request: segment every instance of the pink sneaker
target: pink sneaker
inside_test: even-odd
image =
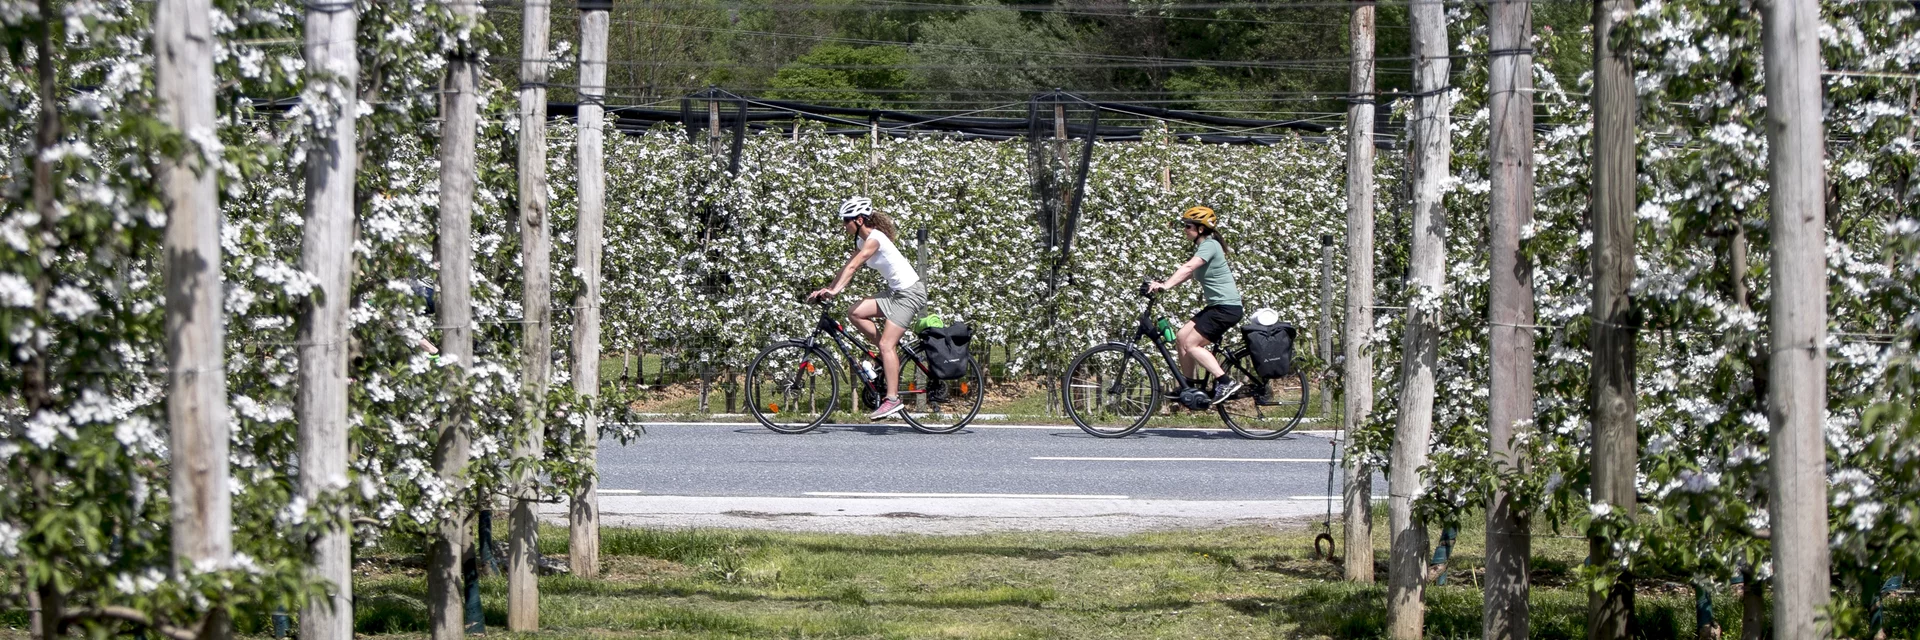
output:
[[[905,407],[898,398],[886,398],[869,418],[871,420],[879,420],[899,414]]]

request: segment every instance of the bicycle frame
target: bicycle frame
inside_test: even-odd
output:
[[[815,348],[820,347],[822,335],[832,344],[851,374],[858,375],[857,362],[854,356],[854,347],[858,345],[853,335],[835,319],[825,304],[821,304],[820,316],[813,330],[802,342],[806,347]],[[921,360],[917,349],[904,343],[899,346],[902,357],[902,373],[905,373],[905,363],[909,361],[924,375],[929,374],[930,370]],[[868,358],[878,360],[879,353],[860,349]],[[885,385],[883,372],[881,377],[876,379],[871,385]],[[920,389],[901,393],[921,393]]]
[[[1166,339],[1154,324],[1158,318],[1153,314],[1158,301],[1158,296],[1146,295],[1147,302],[1138,319],[1135,334],[1128,342],[1129,346],[1137,345],[1143,337],[1152,343],[1166,365],[1171,375],[1179,384],[1181,389],[1192,387],[1192,380],[1184,375],[1180,369],[1176,356],[1169,350]]]

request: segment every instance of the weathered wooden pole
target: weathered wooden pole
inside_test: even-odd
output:
[[[1415,96],[1410,122],[1414,159],[1412,170],[1413,212],[1410,253],[1409,295],[1401,371],[1402,387],[1389,476],[1389,525],[1391,534],[1388,598],[1388,635],[1397,640],[1410,640],[1423,637],[1425,566],[1428,541],[1424,523],[1414,514],[1413,499],[1424,487],[1418,470],[1427,463],[1434,400],[1439,321],[1445,297],[1446,217],[1441,187],[1450,174],[1448,49],[1445,13],[1441,0],[1413,0],[1409,10],[1412,24]]]
[[[164,236],[166,297],[165,322],[168,363],[167,415],[169,428],[172,570],[180,578],[198,566],[228,566],[232,553],[231,494],[228,465],[229,430],[224,362],[224,325],[220,214],[214,172],[191,149],[178,156],[162,158],[158,170],[167,220]],[[215,127],[213,42],[210,0],[158,0],[153,13],[155,85],[160,120],[179,132],[212,131]],[[200,637],[221,640],[229,636],[229,621],[216,609]]]
[[[1826,390],[1825,332],[1827,319],[1824,145],[1818,5],[1812,0],[1772,0],[1761,5],[1766,85],[1772,249],[1770,319],[1769,401],[1774,572],[1773,629],[1778,638],[1827,638],[1833,633],[1825,608],[1830,598],[1826,463],[1823,430]]]
[[[464,558],[470,553],[469,534],[473,524],[466,479],[471,437],[471,411],[464,381],[472,359],[471,254],[472,199],[476,180],[477,92],[477,45],[463,41],[448,58],[441,109],[440,181],[437,253],[439,260],[437,307],[441,332],[441,356],[456,390],[441,417],[436,434],[434,454],[435,471],[452,496],[446,516],[437,526],[430,553],[427,579],[430,630],[434,640],[456,640],[464,636]],[[478,0],[448,0],[451,13],[465,25],[479,19]]]
[[[714,100],[715,96],[710,91],[708,105],[708,138],[710,154],[719,155],[721,147],[719,104]]]
[[[1491,265],[1489,320],[1491,365],[1489,411],[1489,452],[1494,466],[1504,473],[1526,469],[1528,462],[1512,442],[1517,431],[1529,428],[1534,415],[1533,356],[1535,314],[1532,264],[1523,249],[1522,230],[1532,222],[1534,198],[1531,14],[1529,0],[1494,0],[1490,3],[1489,132],[1490,209],[1489,218]],[[1483,637],[1489,640],[1523,640],[1529,636],[1529,596],[1530,517],[1503,482],[1497,485],[1487,507],[1486,579],[1483,602]]]
[[[513,447],[512,457],[522,470],[517,479],[509,520],[508,581],[508,626],[510,631],[533,631],[539,628],[537,525],[538,484],[537,463],[544,455],[544,417],[551,365],[551,233],[547,192],[546,115],[550,5],[544,1],[523,3],[521,85],[519,95],[518,202],[522,240],[523,298],[523,373],[521,401],[525,434]]]
[[[1590,377],[1593,397],[1592,503],[1609,505],[1614,512],[1631,518],[1637,509],[1636,477],[1637,451],[1635,368],[1637,329],[1630,287],[1635,275],[1635,135],[1637,106],[1629,51],[1614,48],[1613,37],[1617,16],[1632,15],[1634,0],[1595,0],[1593,15],[1595,81],[1593,91],[1594,135],[1592,204],[1594,284],[1591,337],[1592,363]],[[1589,592],[1588,638],[1623,640],[1632,636],[1633,598],[1632,576],[1626,573],[1609,590]],[[1611,538],[1593,536],[1589,541],[1591,561],[1598,567],[1614,562]]]
[[[579,77],[578,140],[578,211],[576,249],[576,268],[583,285],[574,303],[573,384],[582,401],[589,405],[598,394],[600,361],[601,271],[605,182],[602,129],[611,0],[579,0],[581,44]],[[599,438],[598,411],[585,412],[581,437],[590,476],[582,480],[569,502],[570,568],[574,575],[591,578],[599,574],[599,516],[597,486],[597,445]]]
[[[308,84],[329,86],[325,92],[308,91],[308,96],[331,96],[323,101],[305,105],[314,119],[306,157],[306,216],[302,239],[301,269],[317,280],[316,295],[303,309],[298,327],[299,378],[294,410],[298,422],[299,492],[311,505],[320,502],[326,493],[346,490],[348,469],[348,352],[356,178],[358,163],[355,123],[358,96],[357,13],[352,3],[308,4],[305,20],[305,55]],[[311,539],[312,576],[329,584],[329,592],[311,598],[299,615],[301,640],[352,640],[351,514],[329,513],[330,522]]]
[[[1344,349],[1342,438],[1348,443],[1348,459],[1343,466],[1344,576],[1349,582],[1372,583],[1374,579],[1372,528],[1372,470],[1360,462],[1362,455],[1352,450],[1353,434],[1367,425],[1373,406],[1373,353],[1371,341],[1373,326],[1375,168],[1374,123],[1374,47],[1375,6],[1372,0],[1356,0],[1350,30],[1352,56],[1349,93],[1346,191],[1347,195],[1347,288]]]

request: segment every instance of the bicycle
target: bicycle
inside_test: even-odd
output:
[[[1159,297],[1149,293],[1144,281],[1138,294],[1147,299],[1131,340],[1110,342],[1093,347],[1073,359],[1062,381],[1062,399],[1073,422],[1088,434],[1104,438],[1120,438],[1135,433],[1157,414],[1162,400],[1161,378],[1145,352],[1136,345],[1143,338],[1151,341],[1179,387],[1167,397],[1192,410],[1207,410],[1212,400],[1205,391],[1210,382],[1204,370],[1196,380],[1185,377],[1168,347],[1173,327],[1165,317],[1156,317],[1153,311]],[[1286,376],[1266,380],[1255,373],[1246,347],[1227,352],[1220,343],[1210,348],[1227,373],[1247,382],[1226,400],[1211,406],[1230,429],[1244,438],[1267,440],[1284,437],[1298,425],[1308,407],[1309,389],[1305,374],[1298,365]]]
[[[876,352],[859,346],[854,337],[831,315],[822,301],[820,315],[809,336],[774,343],[760,352],[747,369],[746,400],[756,420],[770,430],[785,434],[807,433],[829,420],[840,399],[840,374],[834,355],[824,346],[831,343],[849,371],[858,373],[859,405],[873,411],[885,394],[885,381]],[[902,373],[901,401],[907,406],[900,414],[913,429],[926,433],[945,434],[961,430],[977,415],[985,396],[985,375],[969,353],[960,379],[938,380],[931,375],[919,342],[903,340],[900,346]],[[920,383],[909,385],[904,374],[915,372]],[[915,410],[924,405],[927,411]]]

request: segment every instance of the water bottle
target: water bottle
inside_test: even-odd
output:
[[[878,377],[878,373],[870,360],[860,360],[858,368],[859,374],[864,381],[870,383],[874,382]]]
[[[1163,338],[1168,342],[1173,342],[1176,337],[1176,332],[1175,328],[1168,318],[1163,317],[1158,319],[1157,327],[1162,333]]]

